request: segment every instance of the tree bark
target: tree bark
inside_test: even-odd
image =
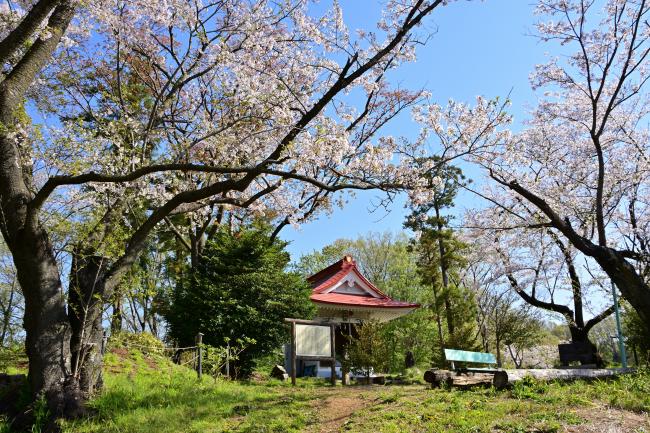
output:
[[[70,327],[66,315],[65,301],[58,270],[51,246],[43,230],[39,230],[35,233],[24,231],[11,242],[12,253],[25,299],[25,308],[24,325],[26,332],[26,350],[29,360],[28,378],[34,400],[43,396],[46,400],[51,413],[54,417],[79,415],[83,408],[83,400],[78,393],[78,388],[70,373]]]
[[[2,234],[11,252],[25,300],[24,326],[26,333],[26,350],[29,360],[29,378],[33,398],[45,397],[52,415],[57,416],[76,411],[79,407],[79,400],[70,377],[69,341],[70,331],[66,316],[65,301],[56,260],[45,229],[30,206],[33,195],[27,185],[31,174],[25,171],[21,149],[26,139],[16,134],[20,127],[18,117],[23,109],[23,100],[26,90],[50,58],[74,13],[74,7],[68,1],[56,2],[41,0],[35,5],[16,29],[0,42],[1,56],[13,56],[25,47],[19,42],[31,38],[42,21],[53,8],[47,24],[50,31],[50,37],[46,39],[36,38],[0,84],[0,208],[2,216],[0,223]]]
[[[116,294],[113,301],[112,308],[111,323],[110,327],[111,335],[121,331],[123,326],[122,303],[123,299],[120,294]]]
[[[68,317],[71,327],[71,339],[70,343],[71,357],[71,368],[73,376],[78,382],[79,388],[84,398],[89,398],[101,388],[102,382],[102,368],[103,358],[101,350],[103,335],[103,328],[101,323],[103,307],[106,299],[104,279],[104,274],[106,267],[106,259],[98,256],[83,256],[77,251],[73,256],[68,301]]]
[[[501,351],[501,343],[500,338],[497,337],[495,343],[496,349],[496,353],[497,367],[501,367],[502,366]]]

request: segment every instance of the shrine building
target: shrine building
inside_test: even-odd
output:
[[[332,327],[334,333],[332,338],[322,329],[309,331],[305,329],[299,330],[295,336],[298,347],[308,347],[304,352],[314,354],[329,350],[331,342],[335,348],[336,362],[334,369],[338,377],[342,378],[343,374],[339,360],[351,336],[355,334],[354,326],[368,321],[387,322],[405,315],[418,308],[419,304],[394,300],[380,290],[361,273],[352,257],[346,254],[342,259],[307,278],[312,288],[310,299],[318,309],[313,322]],[[314,356],[302,356],[300,348],[297,351],[296,376],[305,376],[332,377],[332,360],[313,360]],[[289,345],[285,345],[285,365],[287,372],[291,371],[290,360],[292,351]]]
[[[351,256],[347,255],[344,258],[311,276],[307,278],[313,289],[310,299],[318,308],[316,316],[320,319],[340,323],[360,323],[371,320],[386,322],[397,318],[409,313],[420,306],[418,304],[398,301],[392,299],[381,291],[360,272],[355,262]]]

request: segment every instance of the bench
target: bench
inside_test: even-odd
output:
[[[446,360],[451,362],[451,366],[452,370],[458,373],[476,372],[481,373],[496,373],[502,370],[496,367],[497,362],[494,355],[490,353],[485,353],[448,349],[444,349],[444,352]],[[485,364],[492,365],[495,367],[464,367],[456,368],[455,362],[461,362],[471,364]]]
[[[501,389],[509,385],[509,379],[506,371],[496,367],[497,362],[494,354],[450,349],[444,349],[444,353],[446,360],[450,362],[452,371],[433,368],[424,372],[424,380],[431,384],[432,388],[446,384],[450,386],[463,387],[469,387],[479,385],[483,385],[491,383],[496,389]],[[490,367],[468,366],[457,367],[456,362],[461,362],[465,364],[486,364]],[[464,373],[483,373],[487,375],[462,376],[460,376]],[[492,374],[492,380],[488,379]]]

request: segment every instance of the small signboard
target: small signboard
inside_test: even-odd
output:
[[[296,323],[295,327],[296,337],[296,355],[300,357],[332,357],[331,336],[332,328],[328,325],[313,325]]]
[[[291,376],[292,384],[296,385],[296,364],[297,358],[315,360],[328,360],[331,364],[331,382],[334,386],[336,382],[336,373],[335,368],[336,364],[335,353],[335,324],[315,321],[286,318],[285,321],[291,323]]]

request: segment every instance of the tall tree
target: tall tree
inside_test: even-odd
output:
[[[136,3],[92,2],[78,12],[80,23],[58,52],[57,48],[76,11],[77,2],[62,0],[42,0],[13,11],[0,44],[0,62],[3,66],[0,88],[0,204],[4,218],[0,227],[13,258],[24,297],[30,384],[34,397],[44,395],[54,416],[77,413],[83,400],[101,385],[101,311],[146,245],[151,232],[171,214],[200,211],[212,204],[282,210],[290,221],[298,221],[311,200],[330,205],[333,192],[349,189],[418,187],[412,164],[398,142],[389,138],[371,142],[383,124],[420,99],[422,93],[390,88],[385,72],[412,58],[418,40],[413,31],[445,0],[388,2],[378,32],[348,34],[337,4],[320,19],[310,18],[307,2],[215,2],[185,1]],[[63,296],[61,278],[46,215],[61,208],[53,204],[67,204],[67,211],[84,224],[72,255],[68,298]],[[35,134],[24,106],[28,96],[34,108],[58,115],[62,126],[45,131],[43,139]],[[485,146],[494,120],[483,116],[487,128],[462,131],[478,146]],[[343,95],[356,87],[366,95],[360,111]],[[129,209],[146,208],[143,219],[124,225]],[[28,89],[46,67],[47,73],[28,95]],[[397,166],[390,161],[395,151],[404,156]]]
[[[443,361],[440,356],[444,347],[472,349],[476,344],[477,333],[475,329],[476,307],[472,292],[465,287],[460,277],[460,272],[466,265],[465,256],[467,247],[449,226],[452,217],[444,214],[453,204],[459,188],[466,182],[460,169],[450,164],[437,165],[437,170],[428,173],[425,178],[432,192],[428,199],[412,205],[412,212],[407,218],[405,226],[416,232],[418,238],[412,243],[418,257],[418,268],[423,283],[430,288],[433,299],[432,305],[435,320],[437,324],[439,342],[434,362],[439,363]],[[446,326],[443,326],[443,317]]]
[[[430,200],[415,206],[412,213],[407,218],[405,226],[420,234],[417,247],[420,252],[420,266],[423,273],[430,281],[434,298],[440,297],[444,305],[447,327],[449,334],[455,334],[454,312],[451,300],[451,292],[450,273],[453,267],[461,264],[462,258],[460,253],[463,247],[460,243],[455,240],[453,231],[449,227],[450,217],[442,215],[443,210],[452,206],[458,190],[465,180],[460,169],[450,165],[443,165],[435,173],[431,173],[428,177],[429,182],[443,182],[435,188],[431,185],[433,192]],[[432,254],[432,248],[437,248],[437,254]],[[432,267],[438,267],[439,271],[433,271]],[[435,287],[440,284],[440,291]],[[440,282],[436,281],[438,275]],[[436,298],[433,303],[438,303]],[[439,323],[439,332],[441,328]]]
[[[494,346],[496,353],[497,365],[502,367],[503,359],[503,351],[506,347],[516,368],[521,368],[523,360],[524,351],[538,343],[542,327],[538,316],[530,306],[516,302],[516,295],[510,291],[498,293],[489,292],[481,301],[481,310],[486,316],[486,322],[491,336],[494,340]]]
[[[523,224],[548,226],[558,233],[577,250],[598,264],[638,313],[644,323],[650,328],[650,287],[648,277],[650,271],[648,203],[645,199],[649,188],[648,166],[649,156],[647,118],[649,107],[647,103],[650,53],[650,34],[646,29],[650,5],[644,0],[608,0],[601,2],[581,0],[539,0],[537,11],[545,17],[537,26],[540,39],[559,51],[561,45],[572,49],[571,54],[552,57],[547,63],[537,66],[531,77],[533,89],[545,89],[524,130],[503,140],[490,149],[484,148],[469,158],[481,166],[498,187],[492,190],[498,193],[487,197],[510,211],[518,213],[499,201],[505,190],[516,200],[527,202],[536,212],[519,216]],[[456,126],[472,124],[473,119],[457,117]]]
[[[526,303],[547,313],[560,316],[568,328],[572,342],[589,342],[589,332],[599,323],[613,313],[614,307],[607,301],[603,307],[601,300],[608,298],[610,288],[605,274],[599,271],[598,265],[584,257],[556,231],[544,224],[530,224],[497,205],[468,212],[465,219],[468,230],[465,236],[473,242],[476,258],[481,261],[487,275],[493,285],[508,288]],[[500,203],[508,203],[508,209],[520,215],[528,215],[530,210],[525,204],[516,200],[509,202],[503,196]]]

